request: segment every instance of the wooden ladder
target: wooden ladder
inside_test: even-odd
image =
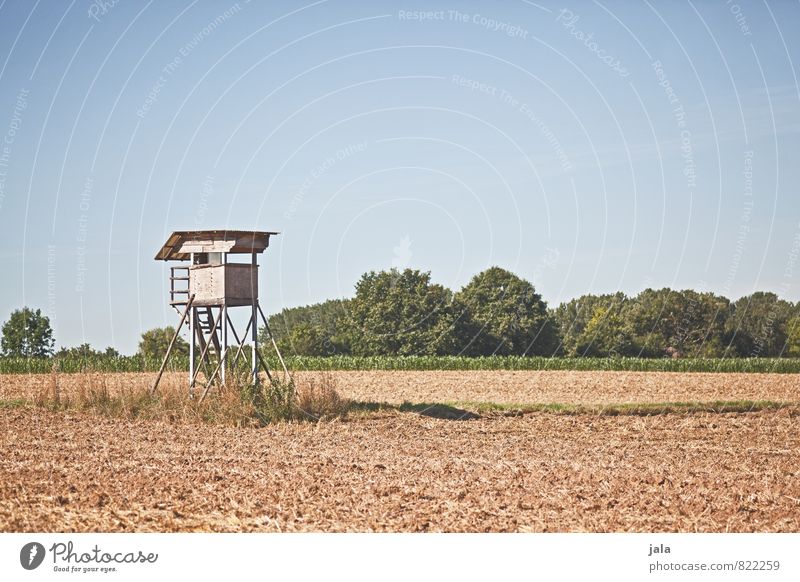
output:
[[[174,266],[170,268],[170,305],[178,309],[179,306],[185,306],[189,299],[189,266]],[[185,282],[185,287],[181,288],[176,287],[176,282]]]

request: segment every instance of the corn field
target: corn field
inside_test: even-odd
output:
[[[597,370],[616,371],[770,373],[800,373],[800,358],[657,359],[653,358],[561,358],[510,356],[464,357],[456,356],[368,356],[362,357],[341,355],[324,357],[290,356],[285,359],[290,369],[311,371],[384,370],[412,371],[437,370],[538,370],[593,371]],[[119,356],[92,358],[0,358],[0,374],[36,373],[123,372],[145,372],[158,370],[161,364],[160,359],[145,358],[141,356]],[[174,357],[168,365],[169,370],[188,370],[188,358]],[[265,354],[265,360],[276,370],[280,363],[271,355]]]
[[[558,358],[515,356],[464,357],[454,356],[408,356],[402,357],[380,356],[358,357],[348,356],[312,357],[295,356],[287,359],[287,363],[294,369],[315,371],[320,370],[513,370],[543,370],[592,371],[596,370],[623,371],[696,372],[777,373],[800,373],[800,359],[780,358],[675,359],[631,358]]]

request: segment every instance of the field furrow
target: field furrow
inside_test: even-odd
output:
[[[397,413],[323,424],[280,424],[257,430],[126,421],[30,408],[0,408],[0,531],[670,531],[798,531],[800,527],[800,442],[796,418],[786,410],[743,414],[706,414],[610,417],[587,415],[570,416],[539,413],[516,418],[494,417],[458,422]]]

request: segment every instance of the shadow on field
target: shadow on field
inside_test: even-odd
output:
[[[408,403],[404,403],[398,408],[402,412],[415,412],[420,415],[435,418],[449,420],[472,420],[480,418],[478,414],[470,411],[443,404],[435,403],[422,403],[416,404]]]
[[[409,412],[429,417],[448,420],[472,420],[480,418],[515,417],[536,413],[544,413],[564,415],[615,416],[656,416],[666,414],[704,414],[755,413],[765,411],[785,410],[790,416],[800,415],[800,406],[797,402],[757,401],[739,401],[686,402],[623,403],[615,404],[565,404],[557,403],[543,404],[499,404],[480,402],[462,404],[473,410],[468,410],[448,404],[438,403],[415,403],[405,402],[399,405],[386,403],[350,401],[348,411],[367,413],[386,412]]]
[[[480,415],[474,412],[445,404],[437,403],[415,403],[405,402],[399,405],[384,403],[357,401],[351,401],[349,405],[349,410],[372,413],[384,411],[407,412],[415,413],[419,415],[438,419],[459,421],[479,419]]]

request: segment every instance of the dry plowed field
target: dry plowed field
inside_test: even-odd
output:
[[[673,413],[654,416],[534,413],[515,416],[487,412],[477,419],[457,421],[398,411],[352,414],[342,420],[316,423],[278,423],[261,429],[123,419],[15,405],[0,407],[0,531],[795,531],[800,531],[800,436],[797,407],[741,413]],[[798,402],[798,378],[791,375],[482,372],[340,372],[335,374],[342,394],[362,401],[415,402],[457,401],[599,403],[760,399]],[[46,389],[53,378],[19,376],[0,376],[0,399],[11,399],[16,391]],[[103,379],[111,391],[149,382],[150,375],[119,375]],[[59,377],[59,390],[69,390],[76,378]],[[183,375],[169,378],[178,386]]]
[[[671,402],[702,402],[748,400],[767,400],[785,402],[800,402],[800,374],[634,372],[570,371],[330,371],[342,396],[359,401],[388,403],[483,402],[510,404],[562,403],[567,404],[605,404]],[[30,375],[0,375],[0,399],[27,397],[32,398],[42,391],[51,391],[55,383],[62,395],[68,395],[86,384],[105,387],[112,394],[126,389],[135,391],[149,388],[156,374],[152,373],[98,373],[94,374],[64,374],[54,377],[48,374]],[[186,377],[185,373],[169,373],[162,380],[159,390],[185,390]],[[300,373],[296,374],[301,380],[304,375],[317,376],[316,372]]]
[[[507,404],[561,403],[572,404],[602,404],[749,400],[800,401],[800,374],[686,373],[652,372],[580,371],[379,371],[343,372],[334,372],[340,392],[350,398],[366,401],[385,401],[391,403],[414,402],[489,402]]]
[[[749,413],[640,416],[573,416],[539,413],[518,417],[492,417],[469,421],[451,421],[399,413],[317,425],[285,424],[253,429],[127,421],[17,408],[0,410],[0,528],[4,531],[164,531],[187,530],[238,531],[354,530],[429,531],[800,531],[800,443],[796,420],[785,411]]]

